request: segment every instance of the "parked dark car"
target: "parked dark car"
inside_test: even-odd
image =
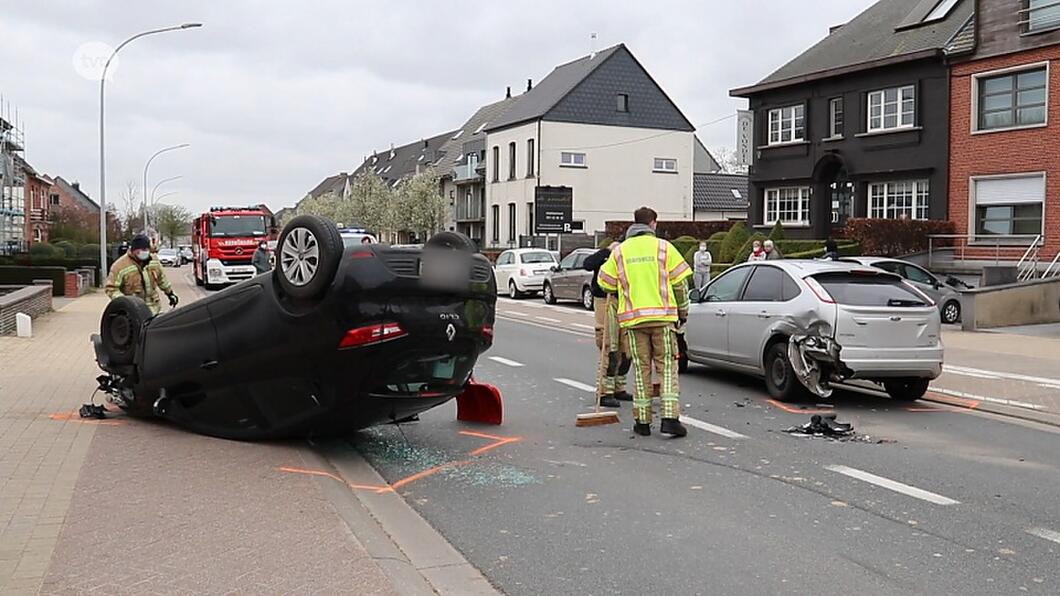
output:
[[[588,310],[593,310],[593,298],[590,286],[593,273],[583,268],[585,259],[595,253],[595,249],[575,249],[563,259],[547,273],[543,286],[543,298],[546,303],[553,304],[560,300],[571,300],[579,302]]]
[[[196,302],[152,318],[140,299],[125,297],[112,301],[104,312],[100,335],[93,335],[98,365],[107,373],[99,381],[115,402],[132,414],[160,417],[200,433],[235,439],[259,439],[341,433],[414,416],[464,393],[479,355],[492,345],[496,290],[490,264],[464,236],[444,231],[431,239],[423,250],[393,249],[378,243],[345,247],[334,223],[315,216],[298,216],[285,227],[277,246],[278,265],[271,274],[257,276]]]

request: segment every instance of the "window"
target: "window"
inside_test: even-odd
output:
[[[743,295],[742,301],[749,302],[777,302],[783,300],[783,282],[786,274],[778,268],[769,266],[757,266],[751,276]]]
[[[753,267],[739,267],[728,271],[708,286],[704,300],[708,302],[729,302],[736,301],[747,277]]]
[[[500,255],[497,261],[497,265],[508,265],[513,264],[514,260],[514,254],[510,252],[505,252]],[[498,206],[494,206],[495,210]]]
[[[516,203],[509,203],[508,208],[508,242],[513,244],[516,240]]]
[[[922,22],[929,22],[944,19],[954,7],[957,4],[958,0],[941,0]]]
[[[492,168],[493,172],[492,179],[493,182],[499,182],[499,146],[494,146],[492,150]]]
[[[527,220],[526,235],[534,235],[534,202],[526,202],[526,208]]]
[[[1047,70],[1043,67],[1031,70],[977,79],[978,90],[977,97],[977,130],[990,130],[1039,125],[1046,123]]]
[[[815,280],[820,283],[831,297],[839,304],[852,306],[887,307],[910,307],[927,306],[923,298],[911,289],[899,279],[886,274],[878,275],[860,275],[848,273],[827,273],[814,276]]]
[[[829,103],[829,134],[830,138],[841,138],[844,133],[844,112],[843,97],[831,99]]]
[[[930,274],[924,270],[912,265],[906,264],[904,268],[905,275],[902,276],[909,280],[915,282],[928,285],[933,285],[936,283],[936,279]]]
[[[500,222],[499,205],[492,205],[491,208],[492,230],[492,242],[495,244],[499,243],[500,239],[499,228],[500,230]]]
[[[1045,177],[1040,175],[979,179],[973,181],[975,208],[975,232],[977,236],[1036,236],[1043,232],[1042,222],[1043,206],[1045,195]]]
[[[616,94],[616,110],[619,112],[629,112],[629,94]]]
[[[873,183],[869,185],[869,217],[874,218],[897,219],[903,218],[921,220],[928,219],[929,203],[929,184],[927,180],[916,180],[912,181],[899,181],[880,183]]]
[[[574,269],[577,267],[576,263],[579,256],[577,253],[573,253],[562,259],[559,264],[560,268],[564,270],[569,270]]]
[[[476,129],[473,134],[478,134],[482,132],[488,124],[488,122],[483,122],[483,123],[479,125]]]
[[[773,224],[779,221],[786,224],[805,225],[809,223],[809,210],[810,188],[806,187],[791,187],[787,188],[766,189],[765,196],[764,224]]]
[[[459,139],[462,135],[464,131],[461,129],[451,137],[451,140],[455,140]]]
[[[654,158],[653,172],[673,173],[677,173],[677,160],[670,158]]]
[[[887,89],[872,92],[868,94],[868,132],[886,131],[913,127],[915,123],[915,89],[913,85]]]
[[[527,139],[527,177],[533,177],[535,174],[535,139]]]
[[[560,165],[564,167],[586,167],[586,153],[561,152],[561,161]]]
[[[1024,3],[1024,9],[1021,16],[1021,21],[1024,25],[1025,32],[1034,32],[1048,30],[1060,27],[1060,4],[1055,0],[1026,0]]]
[[[516,177],[516,142],[510,142],[508,147],[509,171],[509,180],[514,180]]]
[[[803,104],[769,110],[769,135],[768,144],[773,145],[805,141],[805,131],[804,108]]]

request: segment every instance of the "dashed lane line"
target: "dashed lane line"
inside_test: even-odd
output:
[[[554,378],[555,381],[573,388],[588,392],[592,392],[595,393],[596,389],[595,387],[576,381],[564,378]]]
[[[596,328],[594,326],[590,325],[575,323],[573,323],[572,326],[593,331],[595,332]]]
[[[860,470],[842,465],[825,465],[825,469],[893,491],[939,505],[945,506],[959,504],[959,501],[922,489]]]
[[[933,386],[929,389],[935,393],[966,399],[975,400],[1035,410],[1043,410],[1043,405],[1019,401],[978,395],[965,392],[940,388]]]
[[[490,356],[489,359],[500,364],[511,367],[516,368],[525,366],[521,363],[516,361],[501,357],[497,356]]]
[[[593,334],[571,329],[567,329],[530,321],[525,319],[511,317],[498,314],[496,319],[532,326],[551,331],[565,333],[586,338],[594,338]]]
[[[1044,528],[1031,528],[1025,531],[1028,533],[1035,536],[1055,543],[1060,544],[1060,532],[1059,532]]]
[[[685,415],[681,415],[680,420],[685,423],[698,429],[732,439],[746,439],[746,436],[737,432],[696,419]]]
[[[553,323],[558,324],[563,322],[559,320],[552,318],[540,316],[534,316],[535,319],[551,323]]]

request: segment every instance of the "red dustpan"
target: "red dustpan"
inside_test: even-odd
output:
[[[457,420],[484,424],[501,425],[503,417],[503,404],[500,390],[495,386],[484,383],[479,383],[471,378],[462,394],[457,396]]]

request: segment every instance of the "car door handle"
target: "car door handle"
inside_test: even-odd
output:
[[[772,315],[765,311],[761,311],[763,312],[758,313],[757,317],[761,319],[768,319],[772,318]]]
[[[210,361],[205,361],[200,365],[202,369],[206,370],[210,370],[218,366],[218,362],[214,360],[208,360]]]
[[[715,312],[715,316],[720,317],[726,317],[727,313],[725,311],[721,310],[716,310]]]

